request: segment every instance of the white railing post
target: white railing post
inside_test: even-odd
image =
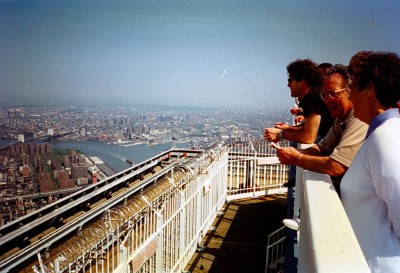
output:
[[[300,218],[300,229],[297,234],[298,236],[297,240],[298,244],[294,246],[295,248],[294,253],[297,254],[298,260],[298,273],[303,273],[314,272],[314,270],[308,267],[311,265],[309,252],[312,247],[308,245],[309,241],[309,232],[306,224],[309,220],[308,218],[308,214],[304,212],[300,214],[300,208],[303,208],[304,211],[309,211],[308,204],[306,198],[304,198],[305,194],[302,187],[303,181],[305,181],[303,169],[296,166],[296,190],[297,194],[295,200],[295,205],[294,218]],[[299,206],[296,209],[296,204]]]
[[[180,200],[181,202],[180,207],[181,207],[179,223],[179,257],[183,257],[185,252],[185,246],[186,228],[185,230],[186,224],[186,208],[185,203],[186,201],[185,194],[184,190],[180,190]],[[180,265],[180,269],[182,269],[185,265],[181,263]]]
[[[295,191],[294,205],[293,218],[299,218],[300,216],[301,204],[302,200],[301,196],[303,195],[302,190],[302,182],[303,178],[302,175],[302,171],[303,169],[297,166],[296,165]],[[305,149],[310,147],[314,145],[315,144],[299,144],[297,145],[299,149]]]
[[[163,227],[164,222],[163,220],[163,216],[161,212],[156,212],[157,222],[157,232],[158,234],[156,254],[156,273],[160,273],[164,272],[163,263],[163,252],[164,248],[163,237],[164,232]]]

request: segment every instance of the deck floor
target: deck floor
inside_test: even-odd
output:
[[[280,195],[262,196],[261,197],[236,200],[224,205],[221,215],[214,221],[213,225],[214,229],[209,230],[203,240],[204,253],[195,253],[185,270],[192,273],[210,272],[211,273],[241,273],[245,272],[260,273],[265,273],[266,248],[268,235],[282,226],[282,219],[286,218],[287,208],[287,194]]]

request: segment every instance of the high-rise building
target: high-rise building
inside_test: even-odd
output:
[[[17,109],[19,108],[15,109],[15,116],[16,118],[20,118],[22,116],[22,112],[21,109]]]
[[[86,161],[84,156],[79,156],[77,162],[79,164],[85,164],[86,162]]]
[[[70,162],[70,157],[67,155],[65,155],[64,158],[64,166],[69,166]]]
[[[29,156],[25,153],[21,154],[21,156],[23,165],[28,165],[29,163]]]
[[[61,189],[69,188],[73,188],[75,185],[74,180],[72,179],[70,179],[68,172],[64,170],[62,170],[57,172],[57,180],[59,184]]]
[[[53,183],[50,177],[50,174],[48,173],[40,173],[39,176],[39,180],[40,192],[45,192],[53,190]]]
[[[24,177],[30,176],[31,172],[31,170],[29,166],[25,164],[21,167],[21,175]]]
[[[87,178],[88,176],[88,172],[87,168],[85,164],[79,164],[75,163],[71,165],[72,169],[72,179],[73,177],[74,181],[77,181],[78,178]]]
[[[8,118],[14,118],[15,117],[15,113],[14,109],[9,109],[8,112]]]

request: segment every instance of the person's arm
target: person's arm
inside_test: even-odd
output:
[[[307,170],[327,174],[334,177],[339,176],[345,173],[347,169],[347,167],[340,163],[334,160],[327,156],[321,156],[321,152],[318,145],[315,145],[305,150],[300,151],[292,147],[287,147],[278,149],[277,155],[281,163],[289,165],[295,165]]]
[[[282,138],[282,133],[284,130],[276,128],[278,127],[281,128],[285,128],[285,130],[296,130],[302,131],[302,130],[301,126],[298,126],[298,128],[285,124],[281,126],[275,124],[275,128],[265,128],[263,136],[264,136],[264,139],[270,142],[276,142],[280,141],[283,137]]]
[[[281,140],[280,131],[282,138],[291,141],[299,143],[314,143],[315,139],[316,139],[321,119],[321,116],[317,114],[311,114],[306,117],[304,122],[300,126],[295,126],[281,125],[283,126],[276,125],[275,128],[266,128],[264,132],[264,138],[268,141],[277,142]]]
[[[321,119],[321,115],[315,114],[310,114],[309,116],[305,117],[305,120],[301,126],[302,130],[290,130],[290,129],[282,131],[282,138],[287,139],[287,140],[299,143],[314,143],[315,139],[316,139]]]
[[[286,123],[282,122],[277,122],[276,124],[275,122],[274,128],[265,128],[264,133],[264,139],[270,142],[277,142],[281,140],[281,131],[285,130],[298,131],[303,131],[303,125],[291,126]]]
[[[303,115],[297,115],[294,120],[295,124],[298,125],[304,122],[304,120],[305,120]]]
[[[290,113],[293,115],[299,114],[299,113],[303,112],[303,109],[299,107],[294,107],[290,109]]]

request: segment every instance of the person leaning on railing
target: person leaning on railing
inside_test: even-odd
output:
[[[349,65],[349,71],[351,78],[351,90],[350,99],[353,103],[355,116],[369,125],[365,141],[342,180],[341,188],[343,205],[368,264],[372,272],[400,272],[400,131],[400,114],[396,104],[400,99],[400,58],[396,53],[360,51],[353,56]]]
[[[280,148],[277,152],[277,156],[282,164],[295,165],[307,170],[309,170],[330,175],[336,190],[340,195],[340,180],[350,165],[359,148],[364,140],[367,129],[366,124],[354,117],[353,110],[353,105],[349,99],[348,76],[346,67],[339,65],[335,65],[327,74],[323,86],[322,97],[329,110],[331,115],[335,120],[327,135],[318,143],[306,149],[298,149],[291,147]]]
[[[291,96],[299,98],[299,107],[303,109],[304,122],[296,126],[291,126],[282,122],[277,123],[274,128],[265,128],[264,133],[264,138],[268,141],[277,142],[283,139],[299,143],[314,143],[317,136],[324,137],[331,126],[333,121],[327,108],[319,96],[321,89],[321,79],[317,64],[309,59],[299,59],[292,62],[287,66],[288,80],[287,86],[290,88]]]
[[[265,128],[264,133],[264,138],[268,141],[273,142],[277,142],[283,139],[289,140],[291,146],[296,147],[298,143],[314,143],[316,139],[320,139],[325,136],[332,124],[333,120],[326,106],[321,99],[319,94],[321,90],[321,81],[322,77],[320,68],[311,59],[299,59],[292,62],[287,66],[288,80],[287,86],[290,88],[291,96],[298,99],[298,109],[291,109],[291,114],[298,114],[301,110],[302,121],[293,126],[280,122],[276,123],[274,128]],[[286,187],[294,187],[295,183],[295,166],[289,166],[289,178],[288,182],[282,185]]]

